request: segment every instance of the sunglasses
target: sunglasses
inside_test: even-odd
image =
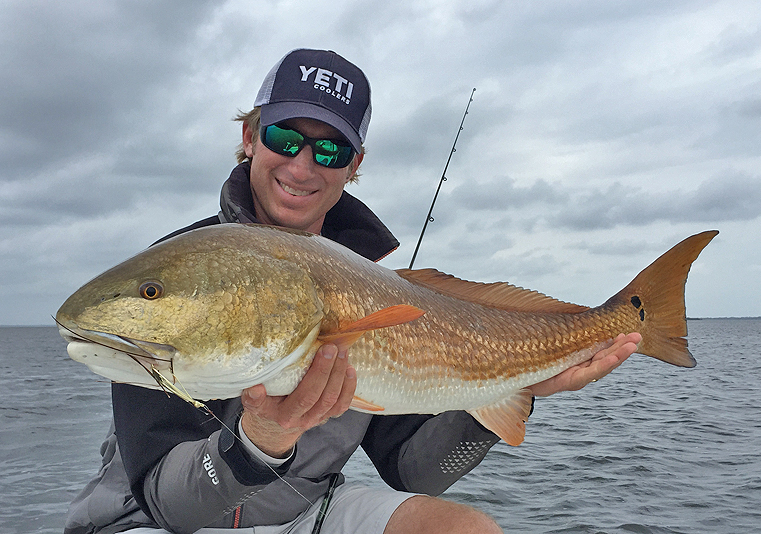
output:
[[[352,147],[347,141],[326,139],[316,139],[308,137],[293,129],[280,125],[260,126],[260,138],[265,147],[278,154],[288,157],[295,157],[305,145],[309,145],[312,149],[313,158],[316,164],[330,168],[346,168],[351,162],[355,153]]]

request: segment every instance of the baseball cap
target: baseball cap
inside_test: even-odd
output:
[[[293,118],[311,118],[329,124],[343,134],[357,152],[361,152],[361,146],[365,139],[371,115],[370,88],[367,78],[359,68],[333,51],[306,49],[295,49],[284,56],[268,73],[257,95],[254,106],[261,106],[261,125],[268,126]]]

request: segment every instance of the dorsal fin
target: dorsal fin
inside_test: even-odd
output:
[[[473,282],[460,279],[433,269],[422,269],[418,270],[398,269],[396,274],[415,284],[424,286],[437,292],[460,299],[490,307],[513,311],[547,313],[578,313],[588,310],[588,307],[561,301],[535,291],[522,288],[505,282],[489,283]]]

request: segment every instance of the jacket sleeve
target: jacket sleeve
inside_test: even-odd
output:
[[[161,527],[171,532],[193,532],[220,519],[287,471],[292,462],[286,462],[274,470],[250,455],[233,433],[237,425],[239,399],[207,402],[208,407],[224,421],[226,428],[217,420],[173,395],[126,384],[114,384],[111,388],[117,439],[133,496],[141,509]]]
[[[497,436],[483,427],[467,412],[453,411],[435,415],[374,416],[361,445],[385,482],[396,490],[438,495],[481,462],[490,448],[500,440]]]

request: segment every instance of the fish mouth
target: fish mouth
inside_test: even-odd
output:
[[[94,330],[83,329],[71,324],[65,324],[55,317],[60,334],[69,345],[70,349],[77,346],[98,346],[111,349],[127,356],[144,368],[150,373],[150,369],[172,371],[172,364],[173,358],[177,351],[173,346],[136,339],[116,334]]]

